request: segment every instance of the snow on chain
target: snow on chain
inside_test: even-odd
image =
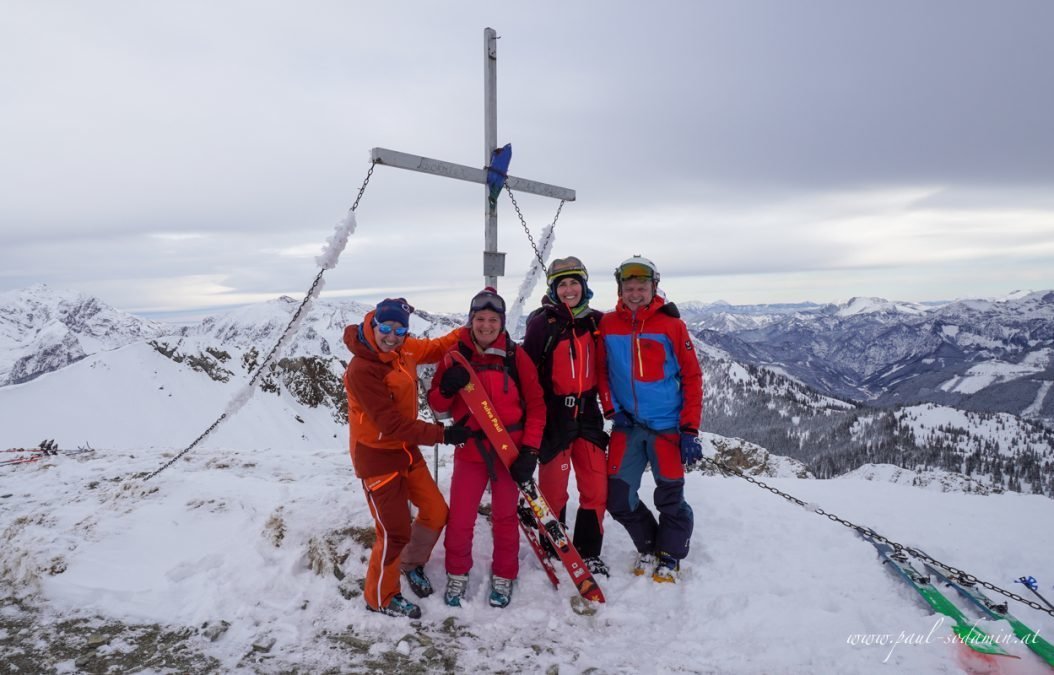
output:
[[[316,264],[326,270],[334,268],[347,244],[349,237],[354,233],[357,226],[354,210],[349,210],[344,219],[336,225],[334,233],[328,238],[321,255],[316,257]]]
[[[356,230],[357,222],[354,210],[349,210],[346,216],[335,226],[333,234],[327,239],[321,254],[315,258],[319,267],[325,270],[333,269],[337,264],[341,255],[346,247],[350,237]],[[297,332],[301,323],[310,311],[312,302],[318,297],[325,285],[325,278],[319,278],[306,297],[299,313],[287,327],[273,353],[278,356]],[[228,418],[237,413],[251,398],[255,389],[255,379],[250,384],[245,386],[231,399],[226,408],[225,413]],[[261,370],[269,364],[263,362],[260,366]]]
[[[506,325],[516,338],[520,337],[518,328],[519,320],[523,313],[524,305],[532,293],[540,275],[545,273],[544,267],[538,260],[532,259],[529,269],[520,286],[516,300],[507,315]],[[540,258],[547,261],[555,239],[554,232],[554,222],[544,227],[541,238]]]

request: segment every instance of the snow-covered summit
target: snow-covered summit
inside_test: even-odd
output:
[[[853,297],[845,304],[839,305],[835,314],[840,317],[846,317],[861,314],[874,314],[878,313],[895,314],[922,314],[928,311],[927,307],[916,303],[897,301],[891,301],[876,297]]]
[[[141,339],[159,336],[169,331],[166,326],[125,313],[93,297],[72,291],[52,289],[42,283],[23,289],[0,293],[0,386],[28,381],[43,373],[63,367],[93,353],[117,348]]]

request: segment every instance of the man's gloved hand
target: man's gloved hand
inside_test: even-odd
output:
[[[532,479],[538,462],[538,449],[524,446],[520,451],[518,457],[514,460],[509,469],[512,477],[517,484],[524,483]]]
[[[611,418],[615,429],[630,429],[633,425],[633,419],[627,412],[619,410]]]
[[[470,380],[470,376],[467,370],[459,363],[454,363],[448,368],[444,372],[440,380],[439,389],[439,393],[446,398],[452,398],[459,391],[468,384]]]
[[[687,467],[691,467],[702,461],[703,456],[702,447],[698,435],[698,431],[682,426],[680,436],[680,452],[682,463]]]
[[[472,435],[472,431],[465,426],[457,425],[444,428],[444,443],[451,445],[460,445],[465,443]]]

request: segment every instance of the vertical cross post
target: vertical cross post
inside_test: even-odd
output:
[[[484,151],[484,166],[489,166],[497,143],[497,38],[495,30],[489,27],[484,30]],[[485,230],[484,234],[485,242],[483,255],[485,285],[497,288],[497,276],[504,276],[504,253],[499,253],[497,247],[497,213],[496,204],[491,207],[487,185],[484,185]]]
[[[483,169],[377,147],[371,149],[370,160],[375,163],[478,183],[484,186],[484,230],[483,273],[486,285],[497,288],[497,277],[504,276],[505,254],[497,250],[497,208],[489,205],[486,167],[490,166],[493,151],[497,148],[497,34],[492,28],[485,28],[484,35],[484,137],[485,154]],[[577,194],[571,189],[508,175],[506,185],[513,190],[574,202]]]

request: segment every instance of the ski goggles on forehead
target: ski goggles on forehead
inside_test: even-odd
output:
[[[645,265],[637,263],[630,263],[620,267],[618,271],[619,280],[627,280],[635,278],[641,278],[650,279],[654,278],[654,270]]]
[[[374,320],[373,325],[384,335],[388,335],[393,333],[397,336],[404,337],[409,333],[409,328],[403,326],[395,327],[385,323],[379,323]]]
[[[505,314],[505,304],[502,298],[498,296],[489,294],[473,298],[469,309],[472,313],[483,310],[490,310],[501,314]]]

